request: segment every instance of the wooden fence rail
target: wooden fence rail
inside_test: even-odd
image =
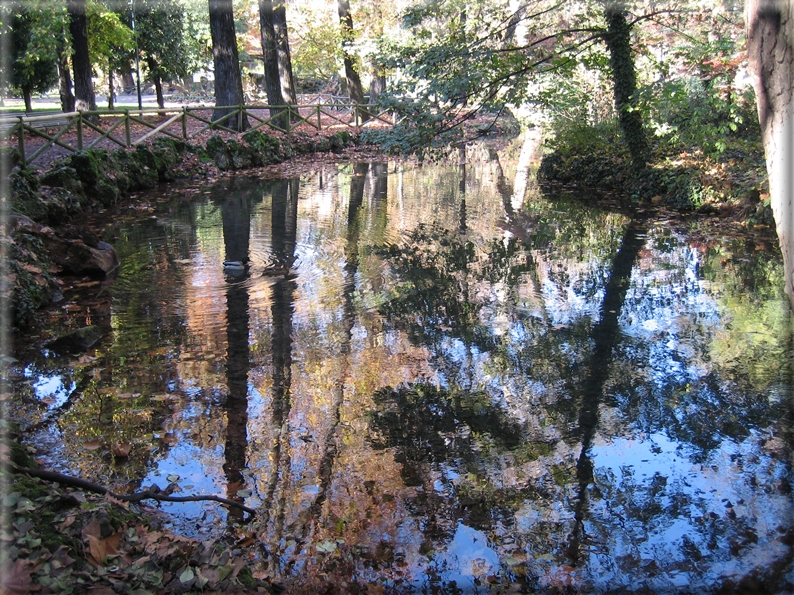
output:
[[[218,130],[238,134],[267,127],[288,134],[299,128],[358,128],[370,126],[393,126],[396,120],[390,113],[378,111],[367,105],[330,103],[279,106],[255,105],[163,108],[82,111],[35,116],[28,115],[0,118],[0,143],[12,145],[14,137],[24,165],[29,165],[47,151],[57,146],[70,152],[96,148],[103,140],[125,148],[132,148],[157,135],[187,141],[207,131]],[[240,114],[246,115],[250,126],[242,133],[226,127],[225,122]],[[229,110],[227,114],[215,121],[210,118],[215,109]],[[44,145],[32,147],[27,142],[44,138]],[[75,135],[65,135],[73,130]],[[137,123],[139,131],[134,132]]]

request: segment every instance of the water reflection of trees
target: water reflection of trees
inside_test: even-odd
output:
[[[486,204],[506,211],[498,230],[483,231],[482,171],[474,164],[421,178],[421,205],[396,222],[392,181],[384,166],[360,164],[324,181],[324,219],[305,208],[299,217],[296,181],[255,182],[248,203],[237,205],[231,195],[245,186],[224,186],[207,202],[158,220],[180,238],[170,240],[179,257],[162,258],[157,245],[141,230],[140,280],[130,313],[115,313],[119,343],[134,347],[135,366],[146,362],[159,379],[128,377],[124,388],[167,400],[119,400],[106,393],[102,406],[90,395],[76,404],[67,427],[99,433],[123,415],[126,425],[194,445],[208,474],[226,463],[228,491],[251,486],[262,511],[256,529],[273,575],[292,574],[312,585],[312,571],[362,584],[370,577],[425,581],[421,588],[451,589],[449,581],[523,581],[524,590],[607,589],[670,590],[675,573],[707,592],[721,576],[751,574],[754,554],[768,554],[769,569],[784,566],[791,526],[790,453],[791,320],[775,310],[775,268],[764,255],[727,242],[701,246],[665,222],[642,232],[623,215],[585,208],[569,197],[513,199],[511,184],[501,180],[505,196]],[[198,245],[210,261],[253,255],[274,265],[294,263],[297,274],[280,277],[249,276],[227,285],[192,263],[180,266]],[[502,563],[487,576],[455,578],[449,553],[463,530],[476,532]],[[196,292],[189,306],[155,295],[147,306],[145,288],[169,279]],[[223,243],[236,219],[262,243],[234,248]],[[151,466],[168,457],[172,444],[162,437],[157,449],[145,451]],[[97,389],[121,383],[121,351],[113,375],[96,374]],[[207,291],[196,282],[219,283],[220,290]],[[150,353],[159,332],[166,341]],[[758,580],[773,585],[772,570]]]
[[[429,350],[444,382],[456,392],[464,367],[475,366],[469,391],[483,391],[491,407],[507,401],[510,414],[525,417],[521,447],[495,449],[520,477],[522,460],[543,461],[548,476],[533,484],[541,490],[510,490],[484,469],[458,480],[450,494],[435,498],[465,498],[472,486],[491,485],[490,492],[503,498],[505,514],[548,514],[554,500],[565,502],[569,517],[543,519],[520,537],[522,551],[538,558],[528,563],[541,585],[589,585],[599,575],[616,585],[632,576],[647,576],[648,584],[670,587],[667,577],[679,571],[697,577],[702,564],[719,565],[722,555],[749,556],[755,542],[775,540],[775,530],[761,537],[750,512],[737,516],[731,507],[714,515],[710,498],[696,497],[676,469],[644,478],[625,471],[622,477],[603,472],[593,446],[612,437],[633,436],[638,429],[663,434],[688,450],[689,461],[706,464],[731,441],[751,451],[758,447],[757,430],[778,426],[773,408],[737,378],[736,372],[713,367],[707,351],[686,348],[713,333],[708,315],[683,327],[677,310],[688,307],[679,290],[692,291],[691,299],[704,299],[703,285],[691,279],[692,270],[679,239],[668,237],[666,249],[683,277],[663,285],[647,279],[644,248],[646,230],[631,224],[620,239],[608,225],[599,231],[579,216],[558,219],[554,225],[532,214],[532,202],[524,212],[511,215],[513,229],[516,221],[532,224],[498,245],[474,246],[468,238],[446,230],[417,228],[401,246],[390,246],[383,255],[397,273],[389,298],[381,310],[391,323]],[[454,436],[401,419],[404,432],[383,432],[384,423],[397,429],[396,412],[412,407],[409,400],[394,408],[400,390],[379,399],[385,409],[375,416],[373,443],[397,448],[405,475],[417,478],[416,464],[426,469],[431,462],[414,443],[436,452],[438,459],[458,473],[465,469],[459,451],[447,452],[442,441],[422,438],[427,434]],[[687,510],[698,510],[713,522],[690,524],[674,545],[658,541],[665,527],[673,526]],[[587,301],[596,300],[600,307],[569,314],[548,306],[555,292],[571,292]],[[635,337],[636,319],[650,329],[655,320],[666,326],[657,343]],[[529,316],[515,290],[528,281],[539,301]],[[662,547],[689,553],[691,559],[648,562]],[[779,572],[753,572],[753,579],[767,585],[778,584]],[[463,359],[456,343],[474,345],[481,357]],[[450,404],[421,405],[429,418],[441,409],[455,415]],[[741,469],[734,470],[742,484],[759,480]],[[790,378],[791,364],[772,356]],[[759,474],[775,485],[774,473],[768,468]],[[784,512],[788,498],[768,503]],[[519,400],[528,398],[541,408],[530,409]],[[615,524],[609,510],[620,510],[620,522]],[[580,450],[559,458],[578,441]],[[549,565],[540,561],[550,553],[556,562]],[[548,252],[558,259],[556,266],[545,259]],[[577,279],[571,275],[571,265],[580,267]],[[792,340],[784,322],[781,335]],[[562,241],[549,250],[549,239]],[[444,549],[443,537],[432,548]],[[780,530],[790,524],[785,513]],[[699,584],[711,589],[708,577]],[[546,296],[537,296],[542,283]],[[501,319],[503,331],[494,332]],[[659,233],[650,234],[658,244]]]

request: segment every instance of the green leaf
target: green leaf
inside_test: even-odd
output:
[[[179,578],[180,582],[185,583],[191,581],[194,577],[195,576],[193,571],[191,568],[187,568],[180,574]]]

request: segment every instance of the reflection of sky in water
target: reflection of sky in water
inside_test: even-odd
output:
[[[279,279],[262,274],[272,257],[272,212],[269,191],[259,192],[250,234],[251,276],[236,286],[247,299],[249,360],[246,451],[248,506],[278,508],[284,527],[266,527],[275,544],[307,528],[318,541],[334,538],[365,508],[367,522],[381,514],[395,516],[375,529],[360,521],[358,537],[379,532],[379,539],[410,558],[414,585],[424,585],[433,576],[467,590],[504,569],[504,560],[515,555],[544,586],[561,580],[582,581],[583,590],[611,586],[663,591],[742,573],[786,556],[777,531],[792,524],[790,500],[777,485],[788,480],[786,443],[770,454],[769,413],[750,419],[741,439],[719,427],[704,448],[689,433],[701,428],[687,425],[687,417],[716,408],[738,407],[729,399],[745,395],[707,385],[707,374],[726,382],[709,357],[714,334],[726,327],[719,292],[703,279],[704,253],[687,245],[686,236],[653,228],[635,264],[619,320],[619,333],[608,367],[612,387],[606,385],[591,450],[595,479],[589,487],[583,522],[582,567],[569,572],[565,549],[576,518],[576,459],[582,440],[579,406],[590,352],[619,231],[593,217],[591,234],[605,233],[597,248],[567,255],[561,246],[548,245],[519,254],[535,267],[513,286],[500,277],[466,279],[477,328],[430,328],[425,343],[376,311],[403,279],[372,246],[404,241],[416,225],[434,222],[457,230],[458,203],[432,195],[423,184],[404,196],[389,195],[387,231],[368,230],[378,213],[362,216],[356,266],[349,269],[348,186],[332,179],[322,189],[302,182],[298,210],[294,293],[278,302]],[[229,378],[229,315],[234,296],[223,274],[224,242],[220,210],[202,205],[180,229],[191,258],[175,260],[184,282],[173,282],[174,270],[165,271],[149,305],[131,278],[113,286],[116,336],[157,335],[175,318],[180,329],[161,378],[139,380],[143,386],[161,384],[181,397],[153,426],[156,437],[172,429],[174,440],[152,451],[139,485],[166,487],[174,474],[184,493],[226,496],[224,399]],[[480,406],[522,423],[531,447],[520,462],[518,453],[482,440],[472,461],[449,444],[492,429],[474,428],[479,413],[456,417],[430,465],[416,463],[411,485],[400,476],[399,444],[379,453],[393,465],[373,469],[367,436],[372,394],[383,386],[411,385],[422,378],[450,389],[488,394]],[[489,532],[462,517],[459,488],[471,475],[494,490],[505,486],[521,494],[494,517],[513,523]],[[277,421],[274,409],[275,324],[281,320],[291,335],[291,383]],[[181,521],[180,529],[194,535],[227,515],[217,503],[160,503]],[[500,205],[468,193],[466,206],[483,219],[469,221],[469,233],[482,257],[496,231]],[[59,406],[75,387],[65,374],[39,374],[31,366],[26,371],[38,400],[53,396]],[[791,397],[790,387],[772,386],[763,400],[781,404]],[[439,516],[443,537],[422,535],[430,514]],[[430,446],[438,436],[410,435],[412,428],[401,428],[403,440]],[[439,508],[412,514],[418,490]],[[134,384],[139,378],[122,374],[101,382]],[[346,303],[354,305],[354,320],[345,327]],[[343,296],[344,284],[354,277],[355,291]],[[309,562],[308,541],[296,568]],[[215,432],[211,437],[193,435],[195,428]],[[336,386],[341,386],[340,406],[332,398]],[[745,533],[757,539],[735,545]],[[664,239],[665,252],[652,248]]]
[[[485,533],[459,523],[452,539],[443,551],[437,553],[431,557],[429,564],[432,573],[446,583],[454,581],[458,588],[466,590],[472,589],[476,584],[487,585],[487,577],[496,574],[500,566],[500,561],[498,553],[490,547]]]
[[[64,384],[64,377],[58,374],[54,375],[43,375],[38,373],[32,366],[28,366],[24,373],[27,378],[36,378],[32,385],[36,398],[40,400],[45,399],[53,399],[53,402],[49,403],[47,407],[56,408],[64,404],[69,395],[75,388],[75,382],[68,383],[68,386]]]

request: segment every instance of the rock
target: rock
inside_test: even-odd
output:
[[[96,246],[90,246],[82,239],[72,239],[63,237],[55,233],[53,229],[36,223],[26,216],[17,214],[14,218],[15,229],[19,232],[31,234],[39,238],[45,251],[49,257],[50,261],[71,273],[104,276],[108,276],[116,272],[120,263],[115,249],[108,243],[101,241],[96,241]],[[96,239],[92,238],[91,243]]]
[[[86,326],[68,333],[54,340],[47,343],[45,347],[53,351],[61,353],[77,353],[86,351],[95,345],[102,337],[102,331],[97,326]]]

